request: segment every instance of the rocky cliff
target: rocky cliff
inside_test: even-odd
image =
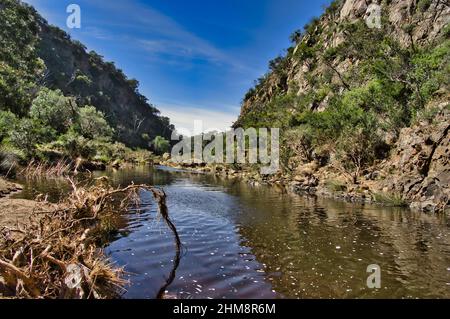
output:
[[[398,141],[390,158],[380,164],[380,169],[387,178],[377,183],[378,189],[386,193],[397,193],[401,194],[412,203],[412,207],[427,211],[443,210],[448,203],[450,198],[450,110],[445,103],[438,106],[438,110],[433,119],[422,121],[411,127],[402,130]]]
[[[342,183],[338,188],[357,195],[382,193],[392,195],[415,208],[432,211],[444,208],[450,201],[449,185],[450,159],[449,148],[449,38],[450,6],[447,0],[400,0],[380,1],[358,0],[339,0],[331,3],[320,18],[313,19],[303,30],[296,31],[292,36],[293,45],[281,56],[270,62],[268,73],[259,79],[243,100],[241,114],[234,127],[281,126],[283,137],[283,176],[289,176],[295,189],[315,190]],[[377,9],[381,13],[377,22]]]
[[[345,43],[352,34],[342,30],[344,24],[367,20],[370,3],[377,3],[381,1],[359,0],[333,1],[326,10],[325,14],[311,22],[305,29],[310,29],[296,39],[299,43],[288,49],[288,54],[280,67],[282,68],[282,73],[273,70],[257,81],[258,83],[255,88],[249,91],[243,102],[241,116],[234,126],[239,126],[249,111],[271,100],[276,94],[294,91],[299,95],[306,93],[315,88],[311,80],[316,76],[321,76],[327,67],[321,59],[321,53],[300,52],[305,48],[320,47],[323,53],[326,49],[336,47]],[[450,23],[450,4],[444,0],[394,0],[390,1],[383,1],[380,5],[382,9],[382,23],[387,31],[405,47],[430,43],[435,39],[444,35],[445,27]],[[339,76],[344,73],[353,65],[358,63],[357,59],[350,57],[344,59],[334,59],[329,63],[336,71],[331,81],[342,86]],[[328,98],[326,95],[318,105],[310,105],[320,110],[326,107]]]

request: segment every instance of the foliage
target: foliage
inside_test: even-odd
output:
[[[109,125],[106,120],[104,114],[92,106],[86,106],[79,109],[77,122],[75,125],[75,131],[85,138],[92,139],[100,139],[109,140],[112,138],[114,131]]]
[[[404,200],[400,194],[392,193],[394,194],[378,193],[373,193],[372,196],[373,200],[378,203],[385,205],[397,207],[406,207],[408,206],[408,202]]]
[[[28,118],[22,118],[14,127],[13,131],[10,131],[9,138],[11,144],[15,147],[23,151],[27,157],[31,157],[35,155],[36,145],[40,142],[43,135],[46,135],[43,128],[38,125],[32,119]]]
[[[291,38],[295,49],[288,49],[287,62],[278,57],[270,65],[271,71],[246,95],[247,105],[238,123],[245,127],[282,127],[283,146],[281,154],[285,162],[290,157],[295,156],[307,161],[315,159],[324,164],[322,159],[330,159],[355,182],[363,169],[373,164],[375,160],[386,158],[401,129],[410,126],[417,117],[432,118],[433,111],[424,111],[431,101],[446,97],[449,91],[450,57],[450,40],[444,36],[421,46],[414,44],[408,47],[403,46],[392,36],[393,30],[389,22],[383,23],[383,29],[368,29],[363,21],[343,22],[336,26],[328,26],[316,19],[305,27],[305,32],[295,31]],[[287,90],[278,91],[265,100],[269,87],[272,91],[274,86],[262,85],[275,74],[286,74],[294,64],[309,66],[302,74],[308,87],[295,97]],[[323,45],[333,35],[328,28],[339,31],[344,40],[336,46]],[[344,2],[335,0],[327,10],[325,14],[334,15]],[[425,11],[429,1],[419,1],[419,10]],[[294,83],[290,83],[289,88],[295,90]],[[254,100],[248,101],[249,96]]]
[[[333,192],[342,192],[347,190],[347,186],[345,182],[338,180],[330,179],[325,181],[325,185],[327,189]]]
[[[6,138],[8,137],[10,132],[12,131],[17,123],[18,120],[15,114],[9,111],[0,111],[0,143]]]
[[[156,154],[161,155],[170,151],[170,142],[162,137],[161,136],[157,136],[153,141],[152,144]]]
[[[33,101],[30,110],[29,115],[35,122],[40,124],[41,126],[51,128],[58,134],[64,133],[71,126],[77,111],[77,107],[75,101],[72,99],[64,96],[60,90],[54,91],[46,88],[42,88],[35,99]]]
[[[33,91],[44,67],[43,61],[39,59],[34,48],[38,40],[38,24],[34,9],[28,5],[22,4],[15,0],[3,0],[1,5],[0,16],[1,25],[0,32],[0,110],[9,110],[17,114],[22,114],[26,113],[31,102]]]

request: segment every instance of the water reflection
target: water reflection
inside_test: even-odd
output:
[[[250,187],[244,183],[217,178],[213,176],[186,173],[168,170],[141,169],[104,172],[115,184],[125,186],[133,182],[160,185],[167,191],[170,214],[179,231],[185,250],[176,278],[167,290],[170,295],[182,298],[411,298],[450,297],[450,243],[448,218],[415,213],[401,209],[361,206],[315,198],[305,198],[289,194],[280,189],[264,187]],[[174,251],[172,235],[163,222],[156,219],[156,207],[149,194],[142,193],[143,201],[148,209],[141,213],[132,212],[120,236],[108,248],[108,252],[117,263],[126,267],[132,284],[125,298],[154,298],[170,272]],[[379,264],[382,272],[382,290],[369,290],[366,285],[366,267],[371,264]],[[42,185],[28,185],[37,191]]]

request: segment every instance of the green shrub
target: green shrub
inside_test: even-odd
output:
[[[79,109],[78,113],[78,117],[76,123],[74,127],[75,131],[85,138],[92,139],[96,139],[101,138],[106,140],[110,140],[114,134],[114,130],[110,127],[105,118],[104,114],[92,106],[86,106]]]
[[[14,130],[15,125],[17,125],[18,120],[15,114],[9,111],[0,111],[0,142],[2,142],[5,138],[9,137],[10,133]]]
[[[390,206],[399,207],[406,207],[408,206],[408,202],[404,200],[400,194],[373,193],[372,197],[375,202]]]
[[[4,145],[0,145],[0,174],[5,175],[8,177],[14,177],[16,173],[16,169],[18,164],[22,162],[24,158],[24,154],[18,150],[8,145],[2,144]]]
[[[161,155],[170,151],[170,142],[162,137],[161,136],[157,136],[153,141],[152,144],[156,154]]]
[[[96,155],[96,151],[91,141],[80,135],[72,128],[66,133],[60,136],[56,142],[49,145],[49,147],[57,149],[61,151],[71,158],[76,159],[74,158],[82,157],[86,159],[92,159]]]
[[[54,91],[46,88],[42,88],[32,103],[29,114],[34,121],[42,126],[51,128],[58,134],[64,133],[72,124],[77,111],[77,107],[73,99],[64,96],[60,90]]]
[[[36,148],[37,144],[43,141],[45,137],[53,136],[53,132],[49,131],[47,128],[43,127],[31,119],[27,118],[23,118],[18,121],[14,127],[13,131],[10,132],[9,141],[13,147],[17,148],[24,152],[25,156],[29,158],[34,156],[36,153]]]
[[[417,3],[417,8],[420,12],[424,12],[428,10],[428,9],[432,3],[432,0],[419,0],[418,5]]]
[[[345,182],[337,180],[331,179],[330,179],[325,182],[325,187],[329,190],[333,192],[344,192],[347,190],[347,186]]]

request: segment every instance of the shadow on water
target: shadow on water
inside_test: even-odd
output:
[[[116,263],[126,267],[131,284],[124,298],[155,298],[164,294],[181,298],[413,298],[450,298],[450,255],[449,218],[442,216],[434,216],[416,213],[403,209],[348,204],[319,198],[295,196],[277,188],[253,187],[238,181],[225,180],[209,175],[194,174],[167,169],[161,170],[139,168],[130,170],[109,171],[96,174],[109,176],[115,185],[150,184],[163,187],[168,197],[168,206],[171,218],[177,227],[184,250],[180,263],[181,251],[174,258],[173,235],[163,221],[155,219],[157,208],[149,194],[142,192],[142,199],[145,210],[129,214],[120,233],[107,248],[107,252]],[[372,264],[380,265],[382,289],[373,290],[366,287],[367,267]],[[47,192],[56,197],[65,190],[62,184],[35,184],[29,183],[25,193]],[[175,273],[173,265],[179,266]]]

